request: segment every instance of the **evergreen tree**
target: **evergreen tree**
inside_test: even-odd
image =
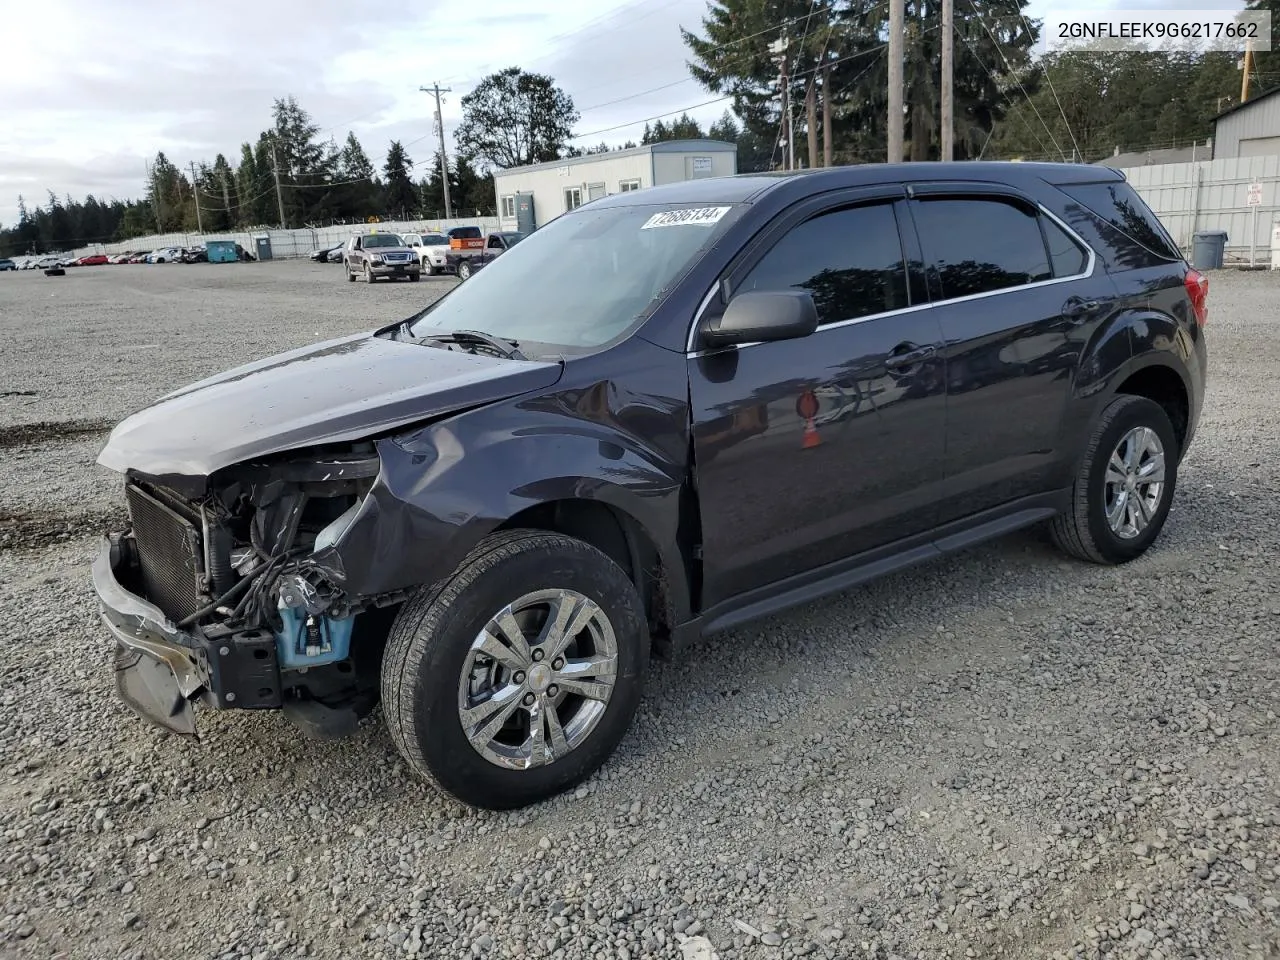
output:
[[[376,179],[373,166],[354,133],[349,132],[345,142],[338,154],[336,178],[340,185],[337,189],[338,202],[336,216],[346,222],[360,221],[376,210],[380,193],[380,186]]]
[[[415,186],[411,178],[412,162],[399,142],[392,140],[383,169],[385,178],[384,199],[384,208],[388,216],[395,219],[406,220],[416,215],[419,202]]]

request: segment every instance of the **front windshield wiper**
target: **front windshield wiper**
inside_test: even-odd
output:
[[[517,341],[501,337],[478,330],[457,330],[446,333],[418,337],[413,340],[418,343],[431,342],[451,342],[463,345],[486,345],[508,359],[528,360],[519,350]]]

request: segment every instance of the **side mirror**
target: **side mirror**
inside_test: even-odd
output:
[[[722,315],[711,323],[703,332],[703,341],[710,347],[715,347],[756,342],[778,341],[805,337],[813,333],[818,327],[817,309],[811,294],[806,291],[790,289],[777,291],[751,291],[740,294],[732,299]]]

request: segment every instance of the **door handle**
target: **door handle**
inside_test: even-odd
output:
[[[918,346],[908,343],[897,345],[885,360],[885,367],[898,370],[914,366],[936,353],[936,347],[932,345]]]
[[[1097,309],[1100,305],[1100,301],[1093,299],[1085,299],[1078,297],[1071,297],[1065,302],[1062,312],[1064,316],[1071,317],[1077,317],[1081,315]]]

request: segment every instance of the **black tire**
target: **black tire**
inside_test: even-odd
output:
[[[374,276],[368,262],[365,262],[363,266],[363,279],[365,283],[371,285],[374,281]]]
[[[350,268],[349,262],[343,261],[344,268],[348,282],[356,282],[356,277],[354,273]]]
[[[630,726],[642,694],[649,653],[649,634],[640,598],[627,575],[607,556],[584,542],[558,534],[533,530],[514,530],[488,536],[460,564],[449,578],[420,590],[400,611],[390,633],[382,670],[382,705],[392,740],[413,769],[436,788],[466,805],[490,810],[524,807],[569,789],[594,772],[612,754]],[[609,621],[616,643],[616,669],[613,690],[595,725],[578,746],[552,762],[526,769],[511,769],[488,760],[468,739],[459,715],[460,687],[472,642],[495,613],[530,592],[545,589],[575,590],[595,602]]]
[[[461,262],[457,268],[457,274],[460,280],[464,281],[470,278],[472,272],[470,266],[465,260]]]
[[[411,282],[416,282],[420,281],[421,275],[419,272],[414,272],[409,274],[409,278]]]
[[[1073,486],[1070,507],[1051,522],[1050,532],[1057,546],[1072,557],[1100,564],[1121,564],[1141,556],[1157,538],[1165,522],[1176,490],[1177,470],[1180,453],[1178,441],[1169,417],[1160,405],[1145,397],[1122,395],[1114,398],[1103,410],[1096,423],[1079,466]],[[1124,537],[1113,531],[1107,519],[1105,490],[1108,464],[1114,451],[1129,432],[1140,426],[1154,431],[1163,449],[1164,481],[1159,501],[1143,529],[1134,536]]]
[[[428,263],[424,268],[426,272],[429,277],[434,277],[438,275],[440,271],[432,264]]]

